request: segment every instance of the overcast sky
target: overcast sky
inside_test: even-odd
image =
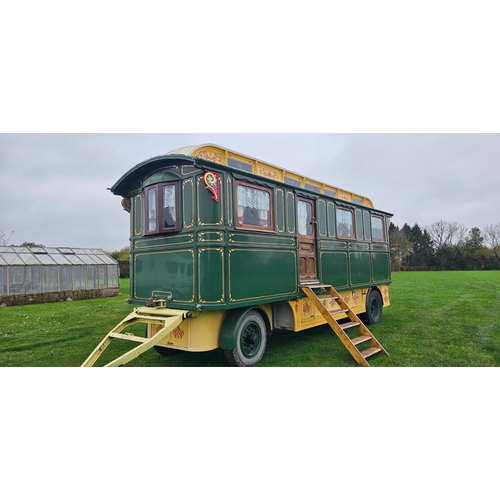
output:
[[[124,8],[122,4],[101,0],[73,10],[67,2],[53,0],[46,4],[10,2],[2,12],[7,21],[0,32],[0,41],[5,47],[0,84],[0,230],[11,236],[10,245],[31,241],[49,246],[99,247],[110,252],[128,245],[128,215],[120,208],[120,200],[107,191],[125,172],[143,160],[183,146],[212,142],[371,198],[376,207],[394,213],[393,223],[427,226],[440,219],[457,222],[471,228],[500,222],[500,136],[482,132],[499,132],[500,77],[495,64],[499,34],[496,14],[480,1],[475,6],[439,1],[404,4],[392,1],[348,3],[315,1],[284,9],[281,2],[254,1],[241,11],[231,10],[225,2],[145,2],[145,8]],[[171,133],[197,131],[228,133]]]
[[[215,143],[327,183],[370,197],[377,208],[394,213],[393,222],[398,225],[419,223],[423,228],[440,219],[457,222],[471,228],[500,222],[500,134],[210,134],[0,134],[0,228],[7,236],[15,230],[8,243],[17,245],[29,240],[47,246],[67,246],[97,248],[112,251],[128,246],[129,227],[128,214],[120,207],[120,199],[107,190],[126,172],[139,162],[182,146],[206,143]]]

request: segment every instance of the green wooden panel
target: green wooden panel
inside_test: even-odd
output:
[[[198,233],[198,242],[201,243],[209,243],[213,242],[218,243],[224,243],[225,233],[224,231],[202,231]]]
[[[206,189],[202,176],[197,177],[198,201],[198,226],[215,225],[221,226],[223,223],[223,206],[222,185],[221,179],[219,177],[219,202],[214,201],[212,198],[213,194]]]
[[[133,213],[131,219],[133,221],[133,225],[132,234],[137,236],[142,235],[143,231],[143,198],[140,194],[134,197],[132,207]]]
[[[327,237],[327,221],[326,208],[326,204],[325,200],[320,199],[317,203],[317,213],[316,217],[318,222],[318,233],[319,237]]]
[[[341,287],[349,285],[348,274],[348,265],[347,252],[322,251],[320,254],[320,275],[323,283],[331,284],[334,287]]]
[[[371,240],[371,216],[369,212],[367,211],[363,211],[364,234],[366,240]]]
[[[192,232],[188,232],[190,233],[178,234],[160,235],[153,237],[141,238],[137,238],[134,243],[135,249],[143,249],[147,248],[152,249],[168,249],[169,247],[182,246],[194,243],[194,236]]]
[[[373,278],[374,281],[382,281],[390,279],[390,263],[389,254],[385,253],[373,253],[372,256]]]
[[[266,234],[263,232],[259,234],[247,231],[242,231],[240,232],[231,232],[228,237],[229,243],[243,244],[256,247],[267,246],[280,246],[295,247],[295,238],[281,236],[281,238],[273,233]]]
[[[359,243],[355,242],[357,243],[349,243],[349,249],[356,251],[368,251],[370,248],[370,244],[368,243]]]
[[[160,253],[154,253],[136,254],[134,270],[135,277],[134,284],[134,298],[149,299],[154,292],[171,292],[173,296],[173,302],[194,302],[194,254],[193,250],[178,250],[176,251],[163,251]],[[158,298],[165,298],[160,293]]]
[[[295,250],[272,250],[232,249],[229,253],[229,300],[233,302],[259,298],[263,299],[276,298],[289,294],[296,293],[297,267],[297,258]]]
[[[321,240],[321,248],[325,250],[330,249],[334,250],[333,249],[337,250],[342,249],[347,249],[349,244],[345,241],[325,240]]]
[[[221,303],[225,301],[224,292],[224,251],[220,248],[198,248],[198,285],[199,295],[198,302],[203,303]]]
[[[285,209],[284,190],[282,189],[275,189],[275,230],[280,233],[285,232],[285,220],[284,213]]]
[[[359,240],[363,240],[364,238],[363,223],[363,219],[362,210],[356,208],[355,213],[356,234],[357,239]]]
[[[333,237],[336,235],[335,213],[335,204],[332,202],[328,201],[327,203],[327,207],[328,229],[328,236]]]
[[[350,262],[351,280],[351,284],[366,284],[371,282],[370,255],[369,253],[351,252],[349,260]]]
[[[183,223],[183,229],[189,229],[194,227],[194,214],[195,210],[194,197],[194,186],[193,179],[187,179],[182,182],[182,201],[183,209],[182,213]]]
[[[296,232],[295,219],[295,197],[293,191],[286,191],[286,213],[285,215],[287,230],[288,233],[295,234]]]
[[[226,202],[226,216],[227,226],[232,227],[234,224],[233,218],[234,214],[234,209],[233,186],[233,182],[231,176],[226,176],[226,194],[225,198]],[[221,195],[222,197],[222,192]]]

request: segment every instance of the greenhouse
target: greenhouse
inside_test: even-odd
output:
[[[91,249],[32,247],[0,246],[0,306],[20,305],[24,304],[114,296],[119,294],[119,264],[101,249]]]

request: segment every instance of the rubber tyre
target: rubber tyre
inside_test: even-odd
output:
[[[265,321],[259,313],[255,311],[249,311],[244,317],[238,329],[236,339],[236,347],[232,350],[225,350],[225,355],[228,362],[231,366],[246,367],[251,366],[259,362],[262,358],[265,351],[267,339],[267,329]]]
[[[372,289],[368,294],[366,301],[366,312],[361,315],[361,318],[365,324],[375,324],[379,323],[382,319],[383,304],[381,295],[378,290]]]

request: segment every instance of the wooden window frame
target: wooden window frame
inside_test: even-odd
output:
[[[238,229],[271,232],[275,232],[274,225],[273,194],[273,189],[242,181],[235,181],[234,194],[235,201],[234,205],[235,215],[235,224]],[[268,226],[246,224],[240,221],[238,213],[238,187],[241,186],[260,191],[266,192],[269,196],[269,217]]]
[[[144,234],[148,236],[175,232],[179,232],[179,189],[178,182],[174,181],[175,182],[167,182],[149,186],[144,189]],[[163,223],[164,219],[163,215],[160,218],[160,214],[163,214],[164,195],[164,186],[174,186],[175,192],[176,213],[175,216],[175,226],[164,228]],[[156,227],[153,231],[149,229],[149,193],[153,191],[156,193]]]
[[[385,228],[384,217],[378,215],[372,214],[371,213],[370,222],[371,220],[370,228],[371,226],[371,231],[372,241],[377,242],[386,242],[386,233]],[[382,231],[382,239],[377,239],[373,237],[373,223],[372,225],[373,218],[375,218],[380,219],[381,223]]]
[[[335,212],[336,226],[337,238],[341,239],[350,240],[356,240],[356,229],[355,216],[354,209],[342,206],[342,207],[337,205]],[[351,213],[352,229],[352,235],[348,236],[341,235],[341,233],[339,230],[339,222],[338,211],[341,210]]]

